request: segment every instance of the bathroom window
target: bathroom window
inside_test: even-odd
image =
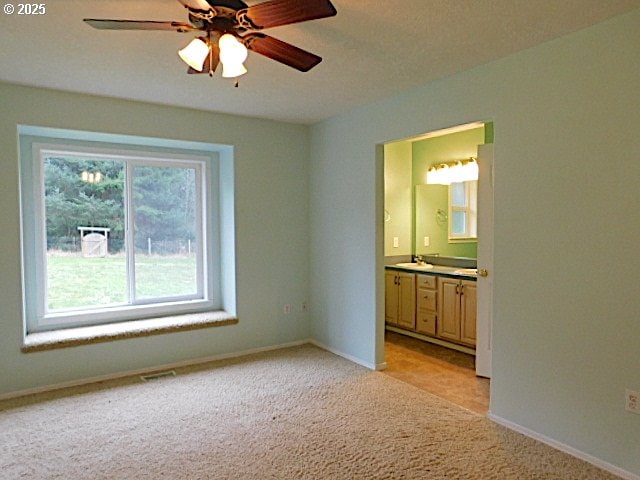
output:
[[[44,144],[30,143],[30,154],[22,157],[23,253],[26,333],[220,309],[220,268],[216,217],[219,192],[212,186],[219,185],[217,158],[185,151],[180,153],[128,149],[124,146],[91,148],[79,142]]]
[[[458,242],[477,241],[477,181],[464,182],[451,183],[449,187],[449,241],[452,243]]]

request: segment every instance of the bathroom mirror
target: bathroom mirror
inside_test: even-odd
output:
[[[477,258],[477,239],[463,239],[449,240],[449,187],[445,185],[432,185],[422,184],[416,185],[414,195],[415,206],[414,210],[415,242],[415,251],[417,255],[430,255],[437,254],[442,257],[454,257]]]

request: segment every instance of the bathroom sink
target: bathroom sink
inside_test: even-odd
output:
[[[433,265],[424,263],[419,264],[415,262],[409,262],[405,263],[399,263],[394,266],[405,268],[420,269],[429,269],[433,268]]]
[[[466,275],[470,275],[477,276],[477,268],[461,268],[463,269],[458,269],[454,271],[455,274]]]

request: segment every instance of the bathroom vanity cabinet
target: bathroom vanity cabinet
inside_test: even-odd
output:
[[[422,335],[425,339],[434,338],[445,342],[472,348],[476,346],[476,312],[477,308],[476,281],[467,275],[456,275],[453,269],[441,269],[435,268],[428,273],[391,269],[385,270],[385,315],[386,323],[393,327]]]

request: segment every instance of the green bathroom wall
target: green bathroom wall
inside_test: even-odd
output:
[[[494,143],[494,122],[486,122],[484,125],[484,143],[486,144],[490,144]]]
[[[448,187],[444,185],[415,185],[415,250],[417,255],[438,254],[444,256],[477,258],[477,241],[465,243],[449,243],[447,219],[438,214],[439,210],[446,214],[448,207]],[[424,240],[426,236],[429,240],[429,246],[424,246]]]
[[[413,189],[412,174],[411,145],[410,141],[402,141],[388,144],[384,146],[384,153],[385,215],[384,230],[385,244],[384,248],[385,256],[392,256],[411,255],[413,251]],[[397,238],[397,243],[393,241]]]
[[[420,255],[431,254],[454,257],[477,257],[477,241],[462,243],[450,243],[448,239],[448,224],[436,215],[438,211],[448,212],[448,187],[440,185],[426,185],[426,174],[429,167],[435,164],[476,157],[478,145],[485,143],[486,134],[493,131],[492,126],[488,129],[480,127],[440,136],[429,138],[412,143],[412,172],[414,191],[414,198],[413,251]],[[428,246],[424,245],[425,237],[428,237]]]

